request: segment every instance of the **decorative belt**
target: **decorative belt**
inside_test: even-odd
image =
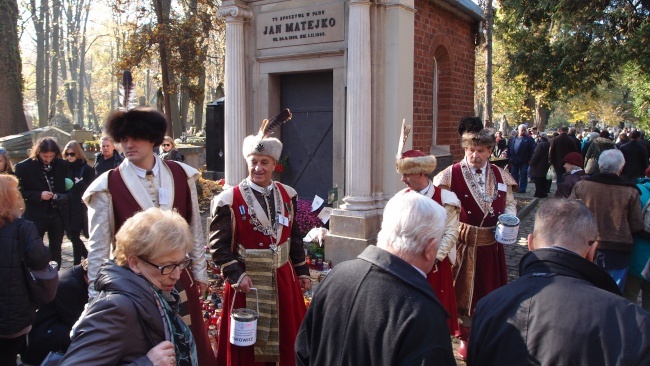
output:
[[[271,249],[250,249],[244,248],[240,243],[238,246],[240,256],[244,258],[247,268],[254,263],[265,263],[269,264],[274,268],[280,268],[289,261],[289,254],[290,250],[289,239],[275,248],[275,250]]]
[[[239,243],[238,248],[239,253],[243,258],[246,264],[246,273],[251,279],[258,290],[259,302],[259,314],[257,332],[257,340],[254,346],[255,362],[279,362],[279,326],[277,282],[277,269],[289,262],[290,238],[273,249],[246,249]],[[255,308],[257,302],[247,296],[247,308]]]
[[[470,246],[484,246],[491,245],[496,243],[495,234],[495,227],[480,227],[471,225],[464,223],[460,223],[460,228],[459,237],[461,241]]]

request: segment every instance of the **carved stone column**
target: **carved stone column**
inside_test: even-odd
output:
[[[247,109],[246,102],[245,44],[244,22],[252,17],[252,13],[247,7],[236,2],[229,4],[224,4],[217,14],[225,18],[226,28],[225,92],[225,124],[224,128],[225,144],[224,148],[225,158],[225,176],[226,184],[231,186],[237,184],[247,176],[244,162],[242,158],[242,144],[246,134]]]
[[[348,31],[347,95],[346,138],[346,168],[345,172],[346,182],[344,202],[340,209],[333,210],[330,220],[330,234],[327,240],[328,252],[327,256],[335,265],[343,261],[355,258],[359,254],[369,245],[375,244],[380,225],[380,213],[375,204],[375,198],[372,193],[372,177],[371,161],[373,154],[371,129],[372,103],[372,87],[371,38],[370,15],[371,3],[367,0],[349,0]]]
[[[347,125],[346,148],[346,195],[342,209],[353,211],[364,211],[374,209],[374,201],[371,191],[371,165],[368,160],[372,156],[371,141],[371,69],[370,2],[366,0],[349,0],[348,58],[347,73]]]

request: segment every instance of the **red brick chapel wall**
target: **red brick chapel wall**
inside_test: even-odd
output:
[[[415,0],[415,10],[414,100],[413,141],[414,148],[428,152],[432,143],[434,56],[438,66],[438,110],[437,145],[449,145],[456,163],[464,156],[457,131],[458,122],[462,116],[474,116],[474,66],[475,62],[474,45],[474,26],[472,22],[427,0]]]

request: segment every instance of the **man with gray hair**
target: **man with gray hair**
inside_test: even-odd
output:
[[[95,173],[95,177],[98,177],[102,174],[107,171],[115,168],[119,166],[124,159],[120,154],[116,148],[112,137],[106,135],[101,137],[100,141],[101,145],[101,151],[96,153],[95,158],[95,163],[93,167]]]
[[[639,198],[640,192],[636,185],[626,181],[620,177],[625,161],[622,153],[615,149],[603,151],[598,160],[600,172],[576,184],[570,197],[582,200],[595,216],[597,222],[599,247],[596,252],[595,263],[608,272],[622,289],[630,262],[633,243],[632,234],[641,231],[643,227],[643,219]]]
[[[402,364],[425,365],[455,365],[446,319],[446,313],[426,280],[426,275],[434,265],[439,244],[444,232],[446,213],[442,207],[431,199],[416,192],[410,192],[394,196],[386,205],[376,247],[370,244],[356,259],[338,264],[331,271],[314,296],[298,334],[296,342],[296,365],[393,365]]]
[[[595,217],[582,202],[572,199],[550,199],[540,206],[536,213],[533,233],[528,236],[528,246],[531,251],[521,258],[519,279],[487,295],[477,305],[469,345],[467,365],[650,365],[650,314],[622,297],[620,291],[610,276],[591,262],[596,248],[597,225]]]

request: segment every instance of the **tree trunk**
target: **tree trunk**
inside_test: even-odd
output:
[[[486,52],[486,65],[485,88],[485,99],[486,117],[484,122],[486,127],[493,127],[492,98],[492,56],[493,46],[492,42],[493,20],[493,13],[492,0],[487,0],[486,7],[486,44],[485,48]]]
[[[189,125],[188,120],[190,101],[189,91],[187,87],[189,80],[185,79],[181,84],[180,105],[180,118],[183,131],[187,131]]]
[[[70,3],[66,10],[66,16],[68,35],[66,38],[67,48],[68,67],[69,69],[71,82],[67,83],[66,97],[69,111],[73,117],[72,121],[76,121],[78,108],[77,103],[78,91],[78,87],[77,83],[79,79],[79,24],[80,10],[76,9]]]
[[[36,98],[38,114],[39,127],[43,127],[47,126],[47,110],[48,106],[45,85],[45,67],[44,63],[45,57],[45,41],[42,3],[40,11],[36,4],[36,0],[30,0],[32,20],[33,20],[36,38],[36,65],[35,69],[36,83]]]
[[[205,85],[206,79],[205,68],[201,69],[201,74],[199,78],[198,85],[199,88],[202,92],[202,98],[194,104],[194,121],[195,133],[202,129],[203,129],[203,115],[205,96]]]
[[[66,54],[63,40],[65,40],[64,33],[64,27],[60,27],[60,37],[59,35],[60,43],[60,56],[58,62],[59,60],[59,68],[62,81],[63,80],[67,80],[68,78],[66,60]],[[61,16],[61,22],[62,20],[62,14]]]
[[[86,79],[84,84],[86,88],[87,92],[87,99],[89,111],[92,117],[93,121],[93,125],[91,127],[89,123],[88,129],[95,131],[100,131],[99,124],[98,116],[96,114],[94,100],[92,99],[92,95],[90,91],[91,80],[89,75],[86,75],[85,79]],[[92,61],[90,67],[92,70]]]
[[[48,119],[50,121],[54,118],[56,111],[56,101],[58,98],[58,78],[59,70],[58,68],[61,56],[60,41],[61,4],[61,1],[54,1],[52,9],[52,36],[51,75],[49,106],[50,104]]]
[[[165,113],[168,120],[167,134],[173,137],[179,137],[182,133],[182,127],[179,118],[179,113],[178,94],[177,90],[172,90],[172,83],[174,83],[174,76],[168,62],[169,56],[167,46],[167,41],[165,37],[160,37],[158,40],[160,56],[165,108]],[[154,0],[154,5],[158,22],[158,26],[166,29],[171,7],[170,0]],[[167,34],[164,31],[159,34]]]
[[[79,62],[78,85],[79,85],[78,92],[77,102],[78,108],[78,112],[77,119],[76,123],[82,126],[84,125],[85,111],[84,107],[85,103],[84,87],[85,83],[85,66],[86,44],[86,31],[90,7],[90,3],[83,7],[85,12],[82,18],[83,18],[83,26],[81,30],[81,43],[79,49]]]
[[[518,124],[521,123],[525,123],[529,125],[529,126],[533,124],[535,120],[534,121],[536,110],[536,99],[533,95],[528,95],[524,103],[528,109],[528,113],[529,113],[527,117],[522,117],[522,121],[520,122],[516,122],[516,124],[512,127],[516,129]],[[544,131],[542,130],[538,128],[538,131]]]
[[[535,115],[535,124],[538,128],[538,131],[545,131],[545,127],[548,121],[550,116],[550,112],[549,105],[540,98],[536,98]]]
[[[28,129],[23,108],[23,90],[22,67],[19,46],[17,27],[19,15],[17,0],[0,0],[0,49],[3,50],[3,54],[0,58],[0,137],[27,131]]]
[[[54,104],[56,101],[50,101],[49,96],[51,75],[50,72],[50,36],[51,32],[50,25],[50,12],[48,0],[43,0],[42,8],[46,10],[43,16],[44,21],[45,19],[44,32],[44,88],[45,100],[44,104],[49,109],[50,103]],[[48,118],[47,122],[48,126],[51,122],[51,119]]]

